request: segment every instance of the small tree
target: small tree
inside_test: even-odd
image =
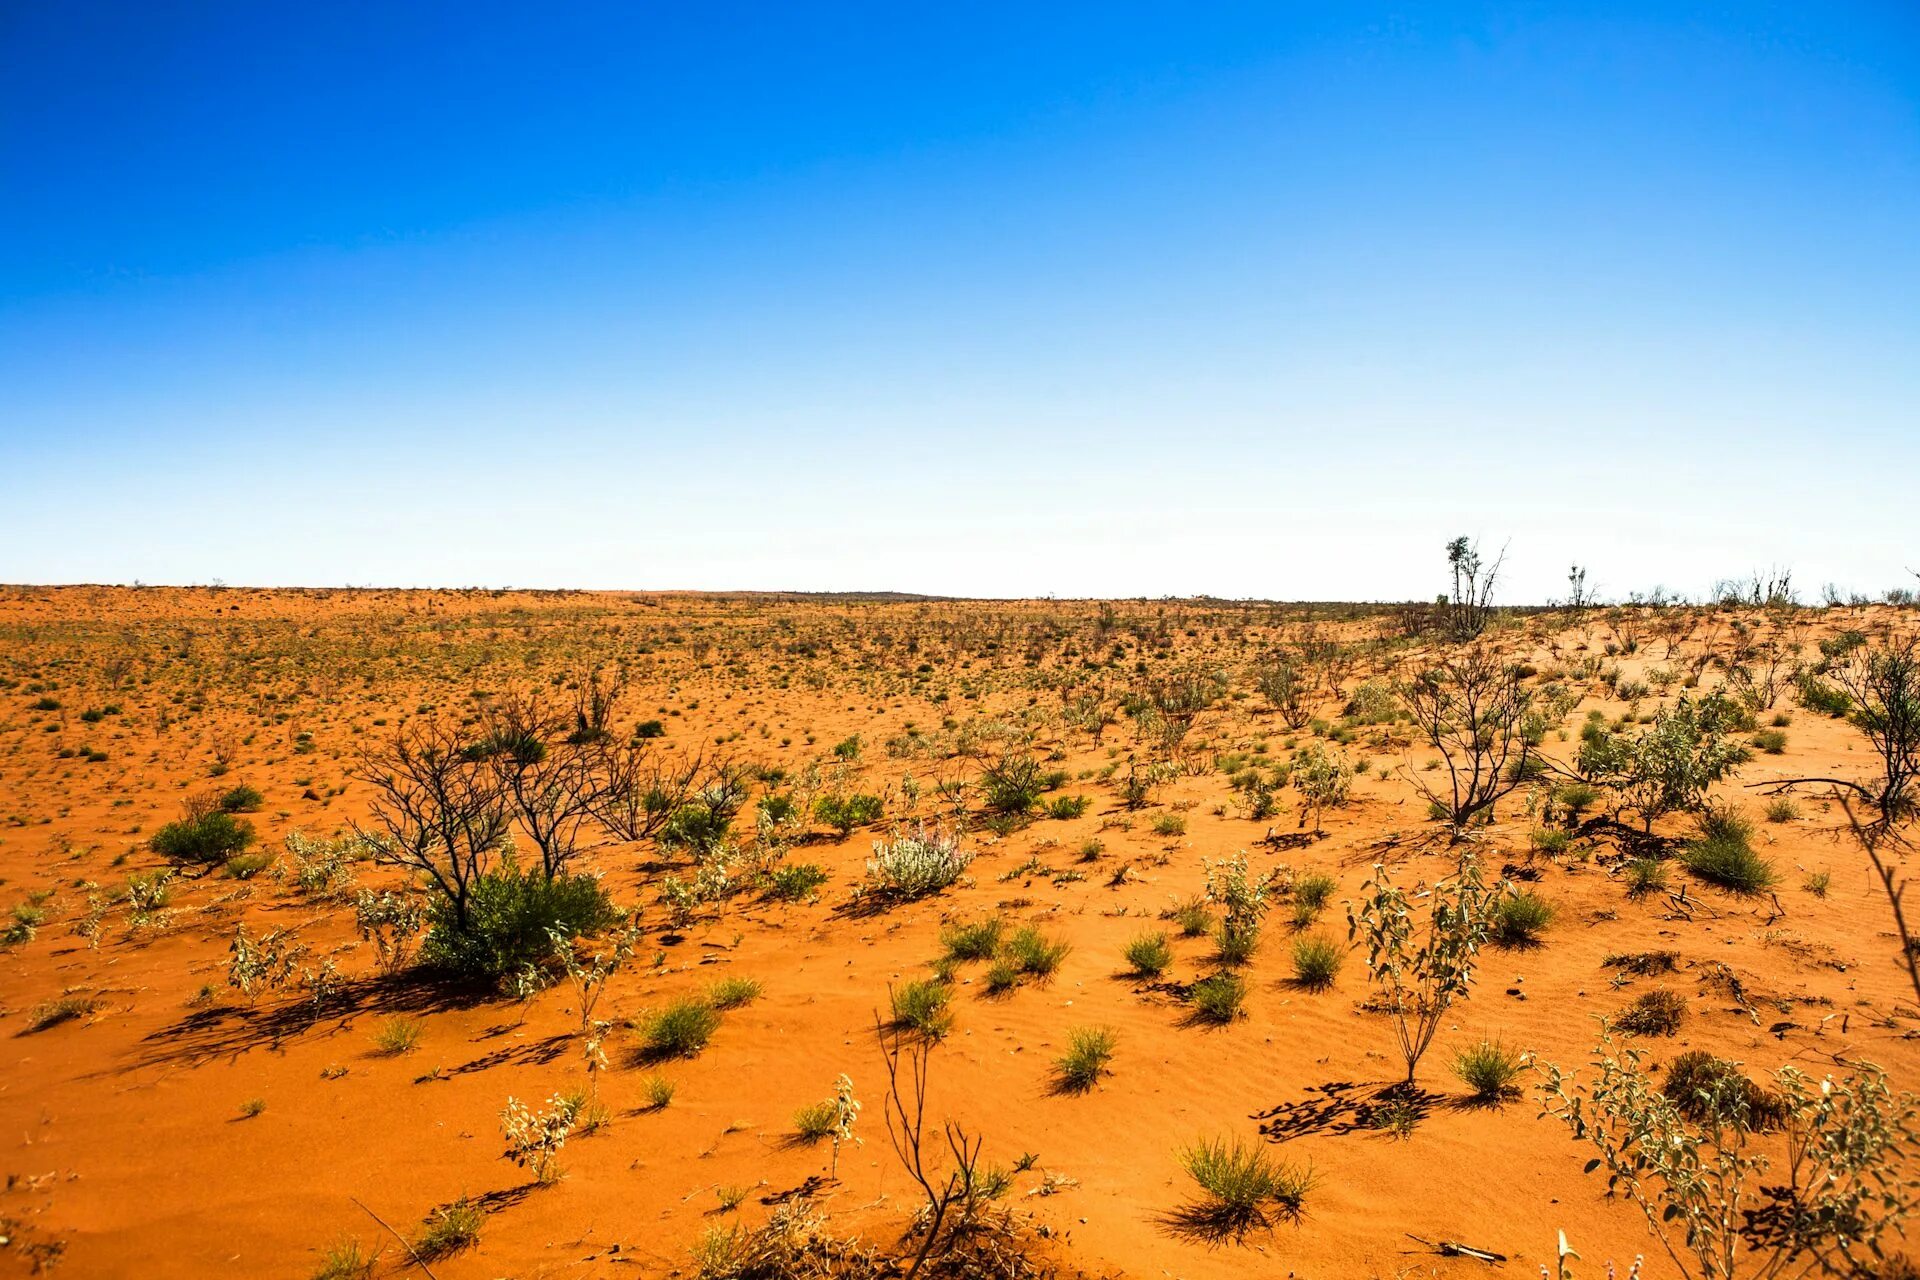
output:
[[[1449,789],[1443,794],[1422,775],[1408,771],[1417,790],[1458,830],[1484,813],[1490,816],[1496,802],[1525,782],[1533,759],[1531,742],[1521,726],[1532,699],[1516,670],[1483,648],[1477,646],[1450,658],[1401,687],[1401,696],[1429,745],[1440,752],[1448,775]]]
[[[1293,658],[1285,654],[1276,654],[1259,663],[1254,669],[1253,678],[1256,686],[1289,729],[1299,730],[1307,724],[1311,715],[1307,683]]]
[[[485,761],[497,779],[500,797],[527,838],[540,854],[542,873],[550,879],[562,874],[597,803],[602,779],[596,767],[599,757],[590,749],[605,733],[603,718],[596,727],[597,695],[583,694],[583,702],[570,712],[549,705],[538,692],[509,694],[488,704],[484,719],[485,737],[467,753]]]
[[[1920,636],[1852,649],[1846,661],[1829,674],[1852,703],[1851,722],[1866,735],[1880,759],[1880,776],[1870,782],[1831,778],[1796,778],[1769,785],[1776,791],[1813,783],[1825,783],[1865,799],[1877,812],[1873,825],[1885,833],[1914,807],[1910,791],[1920,774]]]
[[[1406,1086],[1413,1084],[1418,1063],[1431,1044],[1451,1003],[1466,998],[1474,978],[1477,954],[1488,938],[1492,919],[1501,901],[1514,891],[1504,879],[1488,887],[1472,853],[1462,856],[1456,874],[1411,897],[1394,883],[1385,865],[1375,863],[1372,878],[1362,886],[1360,901],[1348,907],[1349,938],[1365,940],[1370,978],[1385,990],[1398,1044],[1407,1066]],[[1415,899],[1426,898],[1428,918],[1424,932],[1417,927]]]
[[[1696,701],[1685,697],[1658,712],[1647,730],[1633,739],[1596,727],[1586,732],[1577,763],[1580,776],[1614,789],[1622,807],[1637,812],[1649,834],[1656,819],[1672,812],[1697,810],[1704,804],[1708,788],[1731,773],[1746,757],[1745,748],[1725,735],[1738,718],[1735,708],[1721,695],[1713,694]]]
[[[1861,1275],[1874,1273],[1882,1239],[1909,1219],[1920,1191],[1909,1162],[1920,1149],[1916,1099],[1892,1091],[1880,1069],[1864,1063],[1851,1078],[1814,1080],[1790,1065],[1773,1074],[1773,1091],[1760,1091],[1734,1068],[1707,1073],[1691,1095],[1676,1097],[1654,1083],[1637,1048],[1618,1049],[1604,1033],[1594,1053],[1592,1080],[1579,1085],[1552,1063],[1542,1063],[1544,1114],[1558,1117],[1598,1152],[1587,1171],[1606,1170],[1609,1194],[1625,1196],[1643,1211],[1650,1230],[1687,1280],[1761,1280],[1814,1273]],[[1669,1230],[1678,1225],[1683,1245],[1676,1249]],[[1761,1130],[1778,1127],[1780,1138],[1764,1137]]]
[[[1443,602],[1449,632],[1458,640],[1474,639],[1484,632],[1492,613],[1492,598],[1504,561],[1505,549],[1489,564],[1483,560],[1476,542],[1462,535],[1450,541],[1445,548],[1451,575],[1451,593]]]
[[[458,932],[469,930],[472,889],[507,846],[511,822],[494,772],[467,752],[457,733],[438,721],[409,721],[385,746],[364,754],[354,775],[372,788],[368,829],[354,829],[374,849],[376,860],[421,874],[442,897]]]

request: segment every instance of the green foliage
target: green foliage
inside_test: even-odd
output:
[[[957,961],[989,960],[999,948],[1004,923],[998,916],[981,921],[968,923],[956,922],[942,927],[940,940],[946,956]]]
[[[815,799],[814,816],[824,824],[833,828],[844,836],[855,827],[874,822],[882,815],[884,805],[879,797],[869,794],[823,795]]]
[[[182,862],[219,863],[245,851],[256,840],[256,832],[251,823],[220,808],[212,802],[192,801],[182,818],[161,827],[150,840],[150,847],[163,857]]]
[[[950,989],[939,981],[922,979],[908,982],[891,990],[891,1012],[894,1025],[898,1028],[912,1031],[929,1039],[940,1039],[951,1029]]]
[[[643,1056],[649,1060],[694,1057],[704,1048],[720,1025],[721,1016],[706,999],[683,997],[642,1018],[637,1026],[641,1039]]]
[[[1010,752],[984,765],[979,783],[987,808],[993,813],[1005,815],[1022,815],[1031,812],[1045,789],[1045,779],[1040,764],[1032,755],[1021,752]]]
[[[1475,1098],[1482,1101],[1496,1101],[1517,1092],[1513,1084],[1523,1069],[1522,1057],[1496,1040],[1483,1040],[1457,1054],[1453,1066],[1455,1073],[1472,1091]]]
[[[1304,934],[1293,940],[1292,961],[1296,981],[1307,990],[1322,991],[1332,985],[1344,963],[1345,951],[1332,940],[1321,936]]]
[[[1658,989],[1645,992],[1638,996],[1618,1015],[1612,1020],[1612,1025],[1632,1035],[1647,1036],[1671,1036],[1676,1034],[1686,1017],[1687,1007],[1684,999],[1673,991]]]
[[[1107,1070],[1116,1044],[1115,1032],[1106,1028],[1078,1028],[1068,1031],[1068,1050],[1055,1062],[1059,1087],[1068,1092],[1083,1092],[1093,1087]]]
[[[1135,936],[1126,946],[1123,954],[1133,973],[1143,977],[1158,977],[1171,965],[1173,957],[1171,947],[1164,932],[1152,931]]]
[[[1553,905],[1530,891],[1519,891],[1500,899],[1493,912],[1492,939],[1502,947],[1517,948],[1537,945],[1540,934],[1555,916]]]
[[[1245,979],[1230,970],[1208,976],[1197,981],[1189,988],[1187,999],[1195,1018],[1206,1022],[1223,1025],[1232,1021],[1243,1013],[1248,988]]]
[[[218,807],[223,811],[229,813],[257,812],[264,803],[264,796],[258,789],[246,784],[241,784],[222,794],[217,801]]]
[[[1209,1238],[1240,1240],[1252,1230],[1269,1228],[1275,1221],[1298,1221],[1313,1183],[1311,1172],[1277,1159],[1262,1148],[1237,1139],[1203,1140],[1181,1153],[1181,1165],[1202,1191],[1202,1200],[1177,1212],[1175,1221],[1188,1232]]]
[[[522,871],[508,860],[471,881],[466,924],[462,929],[450,900],[437,894],[428,907],[428,933],[419,955],[425,965],[462,976],[497,980],[549,954],[554,932],[568,938],[602,929],[614,922],[617,912],[599,881],[592,876],[563,874],[549,879],[537,870]]]
[[[1702,815],[1698,835],[1683,848],[1680,858],[1690,872],[1712,883],[1742,894],[1760,893],[1772,887],[1778,878],[1772,865],[1752,848],[1750,841],[1753,829],[1751,823],[1731,811],[1713,810]]]
[[[829,879],[824,869],[814,863],[782,864],[768,873],[766,895],[772,898],[785,901],[796,901],[810,897]]]

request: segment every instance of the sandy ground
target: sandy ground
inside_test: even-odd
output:
[[[1671,1274],[1638,1211],[1581,1171],[1587,1153],[1527,1095],[1495,1107],[1472,1107],[1448,1065],[1459,1048],[1490,1036],[1569,1065],[1586,1060],[1601,1019],[1653,985],[1684,996],[1689,1014],[1677,1037],[1642,1042],[1658,1061],[1700,1047],[1760,1069],[1865,1058],[1920,1087],[1920,1058],[1889,912],[1833,809],[1806,797],[1795,821],[1759,824],[1757,841],[1781,874],[1776,896],[1747,899],[1691,884],[1692,913],[1624,893],[1611,840],[1535,858],[1518,795],[1476,842],[1489,868],[1525,867],[1559,911],[1538,948],[1485,952],[1481,980],[1422,1065],[1420,1115],[1406,1137],[1370,1122],[1401,1066],[1356,954],[1326,993],[1293,987],[1284,906],[1249,967],[1249,1015],[1220,1030],[1192,1026],[1174,988],[1212,969],[1210,940],[1175,938],[1176,964],[1160,985],[1127,977],[1122,946],[1203,885],[1203,859],[1245,850],[1254,865],[1330,872],[1341,888],[1317,929],[1345,943],[1343,901],[1382,859],[1407,883],[1444,874],[1454,858],[1407,777],[1434,754],[1396,725],[1357,726],[1347,750],[1371,766],[1317,838],[1297,830],[1297,796],[1252,822],[1216,757],[1298,743],[1245,682],[1195,723],[1180,753],[1193,767],[1132,813],[1099,772],[1146,748],[1124,716],[1098,742],[1059,715],[1061,681],[1097,678],[1115,696],[1155,671],[1189,663],[1231,671],[1304,625],[1304,612],[1200,602],[966,604],[752,597],[11,588],[0,597],[0,907],[40,903],[35,936],[0,950],[3,1273],[87,1276],[309,1276],[336,1239],[384,1249],[380,1275],[413,1270],[382,1222],[409,1236],[435,1207],[470,1196],[487,1212],[479,1245],[433,1262],[439,1278],[689,1275],[689,1248],[711,1226],[763,1221],[779,1197],[812,1185],[837,1228],[892,1246],[913,1200],[881,1125],[884,1073],[872,1026],[891,984],[926,975],[943,921],[1000,914],[1072,944],[1053,980],[989,996],[978,964],[960,971],[953,1033],[932,1053],[932,1108],[985,1136],[989,1158],[1038,1157],[1011,1197],[1059,1260],[1096,1275],[1398,1277],[1482,1274],[1484,1263],[1438,1256],[1413,1236],[1506,1253],[1503,1275],[1534,1276],[1564,1229],[1593,1277],[1644,1252],[1649,1276]],[[796,773],[857,732],[859,789],[876,792],[975,773],[944,747],[969,726],[1017,725],[1092,804],[1082,817],[966,836],[978,855],[963,885],[876,915],[844,909],[883,824],[840,838],[821,826],[791,855],[829,872],[817,902],[780,905],[743,894],[676,933],[657,900],[659,877],[681,867],[649,844],[598,843],[580,858],[646,921],[647,941],[611,985],[601,1015],[625,1020],[730,975],[764,984],[694,1059],[642,1067],[622,1030],[601,1086],[613,1123],[566,1146],[561,1181],[540,1187],[503,1158],[498,1116],[508,1095],[539,1100],[584,1078],[567,987],[520,1004],[423,983],[378,983],[349,902],[304,895],[276,875],[181,877],[163,919],[137,928],[114,906],[94,946],[77,931],[89,901],[164,863],[145,844],[190,793],[246,781],[267,796],[254,821],[269,852],[293,831],[332,836],[365,812],[355,753],[414,714],[468,714],[475,694],[565,677],[597,662],[620,662],[633,680],[622,721],[661,719],[664,751],[713,750]],[[1165,1221],[1191,1194],[1179,1150],[1215,1134],[1267,1141],[1317,1175],[1303,1219],[1233,1246],[1183,1239]],[[1544,670],[1597,656],[1632,680],[1728,645],[1736,617],[1704,611],[1677,641],[1634,619],[1517,619],[1497,639]],[[247,1002],[226,985],[228,942],[238,922],[292,930],[349,979],[339,1000],[312,1017],[294,990]],[[1800,774],[1864,775],[1871,757],[1853,728],[1794,705],[1783,754],[1757,754],[1726,790],[1759,816],[1748,782]],[[827,1148],[794,1141],[794,1110],[828,1096],[843,1071],[867,1108],[830,1184]],[[1421,646],[1391,643],[1395,618],[1325,618],[1319,632],[1360,646],[1343,688],[1417,664]],[[1053,1061],[1083,1025],[1118,1033],[1111,1075],[1083,1095],[1053,1089]],[[1748,614],[1743,622],[1806,644],[1841,625],[1913,627],[1912,617],[1879,610],[1848,617]],[[1618,979],[1603,957],[1654,949],[1678,952],[1677,973]],[[70,993],[93,999],[91,1014],[29,1034],[27,1012]],[[390,1057],[371,1038],[395,1014],[423,1020],[418,1047]],[[1570,738],[1589,709],[1626,710],[1596,678],[1561,727]],[[648,1109],[643,1081],[656,1070],[678,1086],[669,1107]],[[911,724],[936,745],[923,755],[888,752]],[[361,885],[399,885],[397,871],[363,864]],[[1825,897],[1802,888],[1816,870],[1832,872]],[[1637,652],[1604,657],[1637,627]],[[730,1213],[718,1192],[750,1189]]]

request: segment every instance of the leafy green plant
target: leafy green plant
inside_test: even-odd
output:
[[[1055,1063],[1059,1085],[1066,1092],[1083,1092],[1092,1088],[1107,1071],[1116,1043],[1115,1034],[1110,1028],[1074,1028],[1068,1032],[1068,1049]]]
[[[1523,1071],[1523,1060],[1517,1052],[1509,1049],[1497,1040],[1483,1040],[1457,1053],[1453,1065],[1454,1073],[1470,1088],[1475,1099],[1485,1102],[1497,1101],[1517,1092],[1514,1083]]]
[[[1698,835],[1683,848],[1680,859],[1690,872],[1709,882],[1742,894],[1760,893],[1772,887],[1778,878],[1772,865],[1752,848],[1750,841],[1753,829],[1750,822],[1729,810],[1713,809],[1701,815]]]
[[[1240,1139],[1205,1139],[1181,1152],[1181,1165],[1201,1190],[1202,1198],[1175,1213],[1174,1222],[1184,1233],[1210,1239],[1242,1241],[1250,1231],[1269,1229],[1276,1221],[1298,1221],[1314,1181],[1310,1170],[1291,1165]]]
[[[648,1059],[685,1058],[696,1056],[706,1045],[721,1023],[721,1015],[703,999],[683,997],[644,1017],[638,1024],[644,1054]]]
[[[1315,935],[1303,934],[1295,939],[1292,948],[1292,961],[1296,983],[1309,990],[1322,991],[1331,987],[1344,963],[1345,951],[1331,939]]]
[[[1227,1024],[1242,1015],[1248,988],[1245,979],[1230,970],[1199,979],[1189,988],[1187,998],[1195,1019],[1219,1025]]]

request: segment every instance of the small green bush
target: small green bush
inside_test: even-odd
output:
[[[1344,962],[1345,952],[1337,943],[1325,937],[1313,935],[1301,935],[1295,939],[1292,951],[1292,960],[1296,983],[1309,990],[1323,991],[1332,985]]]
[[[1171,947],[1164,932],[1152,931],[1137,936],[1128,943],[1123,954],[1133,973],[1143,977],[1157,977],[1170,966],[1173,958]]]
[[[1107,1070],[1115,1047],[1116,1039],[1114,1032],[1106,1028],[1076,1028],[1068,1033],[1068,1050],[1055,1062],[1060,1087],[1069,1092],[1082,1092],[1093,1087]]]
[[[1716,810],[1703,814],[1699,824],[1699,835],[1682,849],[1681,860],[1690,872],[1707,881],[1741,894],[1761,893],[1773,886],[1777,878],[1773,865],[1751,848],[1752,825],[1730,811]]]
[[[1229,971],[1211,975],[1195,982],[1188,991],[1188,1001],[1195,1017],[1201,1021],[1223,1025],[1232,1021],[1243,1013],[1247,989],[1247,982],[1236,973]]]
[[[1044,978],[1051,976],[1071,949],[1071,945],[1063,940],[1048,938],[1032,925],[1017,930],[1007,941],[1002,955],[1023,974]]]
[[[1294,1221],[1303,1213],[1306,1195],[1313,1185],[1312,1173],[1277,1159],[1261,1148],[1236,1140],[1205,1140],[1181,1153],[1182,1167],[1202,1190],[1203,1200],[1176,1215],[1188,1229],[1208,1237],[1241,1239],[1251,1230],[1268,1228],[1275,1220]]]
[[[189,815],[161,827],[150,840],[150,847],[160,855],[176,861],[206,863],[224,862],[247,849],[256,839],[256,831],[250,822],[217,808]]]
[[[463,929],[450,899],[438,894],[428,904],[428,933],[419,953],[423,965],[464,976],[496,980],[550,954],[553,931],[568,938],[594,932],[614,922],[616,910],[596,877],[563,874],[550,880],[536,870],[522,871],[509,862],[480,876],[470,886],[467,920]]]
[[[231,789],[219,797],[218,806],[222,811],[229,813],[257,812],[264,803],[264,795],[257,789],[245,783]]]
[[[946,956],[954,961],[974,961],[991,959],[999,947],[1004,925],[1000,918],[995,917],[983,921],[951,924],[941,928],[940,940]]]
[[[683,997],[644,1017],[637,1027],[641,1038],[643,1054],[649,1060],[694,1057],[704,1048],[721,1023],[720,1014],[703,998]]]
[[[1482,1101],[1495,1101],[1518,1092],[1514,1085],[1523,1068],[1521,1056],[1496,1040],[1484,1040],[1458,1053],[1452,1066],[1456,1074],[1472,1091],[1475,1098]]]
[[[1678,1030],[1686,1017],[1686,1005],[1684,999],[1672,991],[1662,989],[1642,993],[1614,1020],[1614,1025],[1630,1034],[1644,1036],[1673,1036]]]
[[[891,1002],[893,1023],[897,1028],[913,1031],[929,1039],[939,1039],[951,1029],[950,992],[947,986],[937,981],[924,979],[911,981],[893,989]]]
[[[1523,891],[1501,898],[1494,910],[1491,933],[1497,944],[1510,949],[1537,945],[1540,934],[1554,917],[1555,911],[1551,904],[1530,891]]]

